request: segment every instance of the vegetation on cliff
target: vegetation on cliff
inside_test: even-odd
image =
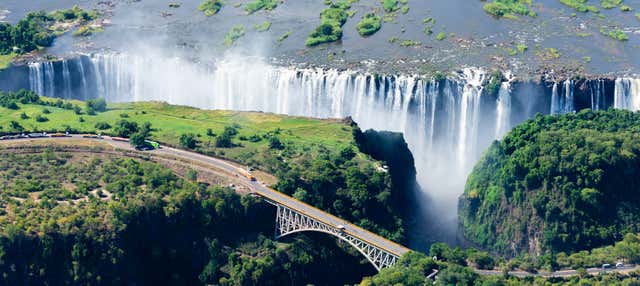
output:
[[[399,182],[395,183],[379,162],[359,150],[353,134],[360,132],[356,125],[337,120],[321,120],[268,114],[225,111],[208,111],[156,102],[131,103],[107,105],[101,99],[86,102],[61,100],[39,97],[31,92],[23,91],[0,96],[12,108],[0,107],[0,132],[7,133],[41,131],[54,131],[82,133],[98,133],[129,137],[142,131],[152,129],[149,139],[171,145],[191,149],[205,154],[224,157],[274,174],[279,180],[274,187],[279,190],[382,235],[400,242],[404,241],[404,228],[400,214],[403,191]],[[46,117],[46,121],[35,120],[37,116]]]
[[[196,181],[197,174],[183,177],[161,165],[146,161],[89,153],[99,147],[93,146],[84,154],[59,152],[47,150],[39,154],[15,154],[15,150],[0,148],[0,183],[3,187],[0,197],[0,252],[2,256],[0,263],[0,281],[6,285],[46,285],[50,284],[89,285],[105,284],[110,285],[270,285],[339,284],[356,282],[365,273],[371,273],[371,267],[339,248],[331,238],[299,235],[285,243],[272,241],[274,208],[248,196],[241,197],[229,189]]]
[[[612,243],[623,238],[623,234],[640,232],[640,205],[638,201],[640,182],[638,178],[640,162],[640,114],[619,110],[597,111],[584,110],[577,113],[558,116],[538,116],[515,128],[500,142],[494,142],[469,176],[464,193],[460,200],[459,218],[463,233],[467,239],[481,247],[507,255],[526,253],[540,255],[544,253],[569,252],[592,248]]]

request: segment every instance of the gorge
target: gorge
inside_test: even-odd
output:
[[[227,56],[214,63],[195,63],[185,59],[177,58],[111,53],[98,53],[49,62],[30,63],[0,72],[0,89],[16,90],[20,88],[30,89],[42,95],[68,99],[87,99],[101,97],[111,102],[146,101],[160,101],[209,109],[257,111],[322,118],[335,118],[352,117],[362,128],[403,132],[415,159],[418,180],[424,192],[418,197],[425,201],[422,205],[424,216],[435,222],[427,229],[409,229],[409,246],[424,250],[425,239],[455,241],[457,197],[462,193],[467,174],[493,140],[498,139],[515,125],[537,114],[556,114],[574,112],[585,108],[598,109],[616,108],[634,110],[640,109],[640,78],[629,77],[589,79],[577,78],[555,80],[550,77],[533,80],[519,79],[506,73],[496,84],[493,73],[477,68],[465,68],[445,76],[387,75],[347,70],[279,66],[258,58]]]

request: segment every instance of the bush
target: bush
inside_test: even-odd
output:
[[[103,98],[99,98],[97,99],[91,99],[86,101],[86,108],[94,110],[96,112],[104,112],[107,110],[107,106],[106,102]]]
[[[224,3],[220,0],[205,0],[205,1],[200,4],[199,3],[198,10],[204,12],[205,16],[209,17],[214,15],[217,14],[222,7]]]
[[[269,148],[272,149],[280,150],[284,149],[284,146],[277,136],[273,136],[269,138]]]
[[[106,130],[111,128],[112,126],[109,124],[105,122],[99,122],[95,124],[95,128],[99,130]]]
[[[117,135],[117,136],[124,137],[128,137],[132,134],[138,131],[138,124],[134,122],[132,122],[125,120],[119,120],[116,124],[114,130]]]
[[[249,3],[245,6],[245,10],[247,14],[251,14],[255,12],[263,9],[266,10],[272,10],[276,8],[278,3],[278,0],[253,0],[255,1]]]
[[[382,21],[381,17],[377,16],[376,15],[372,13],[367,13],[357,25],[356,28],[361,36],[368,36],[373,34],[377,32],[381,27]]]
[[[346,10],[350,8],[350,5],[345,0],[337,3],[332,3],[329,8],[322,11],[320,15],[321,19],[321,24],[310,34],[305,43],[309,47],[318,45],[324,43],[332,42],[342,39],[342,28],[348,17]]]
[[[185,148],[190,149],[195,149],[197,146],[198,142],[196,139],[196,138],[195,134],[191,133],[185,133],[187,134],[182,134],[180,137],[180,145]]]
[[[50,120],[46,117],[42,115],[38,114],[37,116],[36,114],[35,120],[38,122],[46,122]]]

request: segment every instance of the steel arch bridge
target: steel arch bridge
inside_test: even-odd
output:
[[[395,264],[403,253],[399,253],[388,250],[379,245],[370,242],[360,237],[350,233],[350,231],[342,229],[337,226],[331,225],[304,214],[286,206],[271,201],[267,201],[277,207],[275,237],[277,239],[294,233],[310,231],[322,232],[336,237],[346,242],[358,250],[374,266],[377,271]]]

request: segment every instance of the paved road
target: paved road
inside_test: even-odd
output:
[[[224,171],[236,177],[240,180],[257,195],[311,217],[328,225],[336,227],[340,225],[344,226],[346,233],[359,238],[368,243],[400,257],[411,250],[410,249],[375,234],[353,224],[293,198],[277,191],[269,188],[259,181],[252,181],[243,174],[243,170],[230,162],[224,160],[170,147],[162,146],[162,148],[144,152],[150,155],[159,155],[173,157],[203,165],[209,166],[216,169]],[[134,150],[128,142],[114,141],[111,137],[105,136],[101,139],[84,138],[80,135],[73,135],[69,137],[58,137],[52,138],[48,137],[33,139],[17,139],[21,140],[97,140],[105,142],[117,148],[128,150]]]
[[[536,276],[547,277],[569,277],[578,275],[576,270],[569,269],[567,270],[560,270],[553,272],[546,272],[532,273],[524,271],[510,271],[509,274],[518,277]],[[619,268],[609,268],[604,272],[611,273],[627,273],[633,271],[640,270],[640,265],[626,265]],[[485,270],[475,269],[476,273],[483,275],[502,275],[504,272],[497,270]],[[592,275],[596,275],[602,272],[602,268],[586,268],[587,273]]]

